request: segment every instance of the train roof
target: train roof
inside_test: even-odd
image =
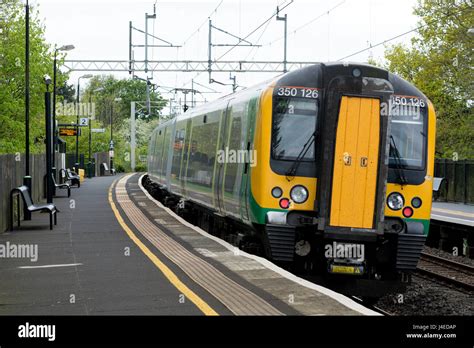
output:
[[[163,122],[158,126],[163,126],[179,118],[181,120],[190,118],[194,115],[208,112],[226,107],[228,102],[233,99],[239,99],[248,97],[252,95],[258,96],[259,93],[269,87],[288,86],[293,86],[317,88],[324,89],[330,81],[327,80],[335,76],[352,76],[352,73],[355,68],[359,69],[362,77],[366,77],[381,78],[389,81],[392,85],[395,93],[393,94],[426,98],[424,94],[412,84],[398,76],[389,72],[385,69],[364,63],[348,62],[328,62],[309,65],[296,70],[285,73],[264,81],[256,85],[244,89],[240,91],[223,96],[204,105],[191,109],[170,120]]]

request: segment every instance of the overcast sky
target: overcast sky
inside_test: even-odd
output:
[[[295,0],[280,15],[288,14],[288,61],[334,61],[416,27],[417,19],[412,13],[416,0]],[[39,5],[40,16],[46,26],[46,39],[52,44],[74,44],[76,48],[67,54],[69,59],[128,60],[129,20],[136,28],[145,29],[145,13],[153,13],[154,0],[29,0],[33,4]],[[292,0],[198,0],[170,1],[158,0],[156,4],[157,19],[149,21],[149,29],[151,33],[183,48],[157,48],[149,51],[149,59],[207,60],[208,25],[207,20],[210,14],[214,25],[243,38],[275,12],[277,5],[283,6]],[[262,44],[261,48],[237,47],[225,56],[224,60],[283,60],[283,23],[273,19],[247,39],[254,44]],[[190,87],[191,78],[206,86],[208,79],[207,73],[160,73],[153,73],[153,82],[162,86]],[[236,80],[239,85],[249,86],[276,75],[267,73],[239,73]],[[352,57],[347,60],[365,62],[370,55],[377,59],[383,57],[383,45]],[[236,43],[235,39],[213,31],[213,43]],[[212,76],[217,80],[227,83],[231,82],[227,73],[216,73]],[[229,47],[223,48],[213,48],[213,57],[220,57]],[[232,88],[211,84],[211,88],[228,93]],[[143,59],[143,48],[135,48],[135,60]],[[412,33],[390,43],[409,42]],[[135,31],[136,44],[144,43],[143,36]],[[70,82],[75,83],[80,73],[72,73]],[[207,99],[217,98],[218,94],[206,94]],[[116,73],[120,77],[128,77],[128,73]],[[140,77],[145,77],[145,73],[137,73]]]

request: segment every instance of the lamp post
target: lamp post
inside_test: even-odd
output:
[[[52,159],[54,151],[52,147],[53,143],[52,131],[51,114],[51,93],[49,90],[49,86],[52,82],[50,77],[47,75],[44,76],[44,81],[46,85],[45,100],[45,114],[46,136],[46,189],[47,203],[53,203],[53,184]]]
[[[29,188],[30,194],[32,194],[32,190],[29,161],[30,159],[29,126],[29,114],[30,100],[29,77],[29,57],[30,53],[29,46],[29,4],[28,0],[26,0],[25,9],[25,175],[23,179],[23,184]],[[27,208],[26,203],[24,205],[24,220],[31,220],[31,214]]]
[[[77,172],[79,169],[79,116],[80,104],[79,106],[80,98],[80,82],[81,78],[88,79],[86,78],[90,78],[94,75],[88,74],[84,75],[83,75],[78,78],[77,92],[76,105],[76,116],[77,114],[76,121],[76,143],[75,164],[75,168]]]
[[[56,165],[55,160],[55,156],[57,145],[56,119],[56,104],[57,82],[57,55],[58,51],[69,51],[75,48],[74,45],[64,45],[58,48],[55,48],[54,52],[53,71],[53,117],[52,121],[53,133],[53,155],[52,166],[53,174],[57,181]]]

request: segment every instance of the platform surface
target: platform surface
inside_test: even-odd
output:
[[[469,205],[460,203],[442,202],[433,202],[432,207],[431,219],[435,220],[442,221],[450,223],[463,225],[470,226],[474,226],[474,205]]]
[[[344,296],[296,277],[264,259],[243,252],[191,225],[153,199],[138,183],[140,174],[87,179],[79,189],[73,189],[71,197],[54,198],[59,210],[58,225],[50,232],[48,214],[34,213],[31,221],[23,222],[20,228],[0,235],[0,245],[10,248],[31,247],[28,257],[0,257],[1,284],[0,289],[0,315],[116,315],[346,315],[377,314]],[[37,247],[37,261],[33,256]],[[58,190],[63,196],[66,191]]]

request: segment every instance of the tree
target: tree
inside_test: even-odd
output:
[[[144,101],[146,97],[146,82],[140,80],[130,79],[119,80],[110,75],[101,75],[90,78],[88,86],[81,92],[81,104],[91,101],[94,105],[95,115],[92,125],[93,128],[106,128],[106,133],[93,133],[92,138],[92,152],[108,151],[110,139],[110,128],[112,120],[114,148],[114,162],[117,169],[122,170],[130,170],[130,102],[135,101]],[[149,96],[153,106],[151,115],[147,115],[138,108],[136,125],[137,137],[137,159],[139,154],[145,154],[150,134],[160,120],[161,109],[167,104],[158,93],[152,92]],[[79,143],[79,153],[88,154],[88,127],[82,127]],[[73,112],[57,112],[58,121],[65,123],[75,122],[76,114],[73,109]],[[75,137],[65,137],[68,151],[75,152]],[[82,118],[89,115],[81,115]]]
[[[119,80],[111,75],[102,75],[93,77],[83,94],[83,100],[88,100],[91,93],[96,103],[96,112],[98,119],[105,123],[110,119],[111,111],[115,119],[119,125],[123,120],[129,119],[130,115],[130,103],[133,101],[146,101],[146,82],[138,79],[123,79]],[[160,116],[160,110],[167,104],[158,92],[151,91],[150,96],[150,100],[155,107],[151,108],[151,112],[149,116],[144,112],[137,112],[137,118],[148,120],[158,119]],[[98,89],[102,89],[98,92],[93,92]],[[120,97],[120,101],[115,100]]]
[[[0,48],[0,153],[24,152],[25,148],[24,110],[25,72],[25,10],[20,0],[11,0],[0,5],[0,39],[1,43]],[[52,76],[53,68],[53,56],[50,45],[46,41],[44,37],[44,27],[39,18],[38,11],[31,6],[30,15],[30,143],[32,153],[44,152],[44,145],[42,141],[45,132],[44,121],[44,96],[45,86],[43,80],[45,74]],[[60,84],[66,79],[67,75],[63,74],[59,80]]]
[[[423,91],[426,96],[433,102],[437,115],[437,152],[441,157],[450,158],[455,153],[461,158],[474,158],[474,139],[473,90],[473,59],[474,39],[467,34],[468,29],[474,27],[473,4],[471,0],[420,0],[414,10],[415,14],[420,17],[418,35],[412,39],[410,47],[398,44],[390,47],[384,55],[387,61],[386,68],[411,82]]]

